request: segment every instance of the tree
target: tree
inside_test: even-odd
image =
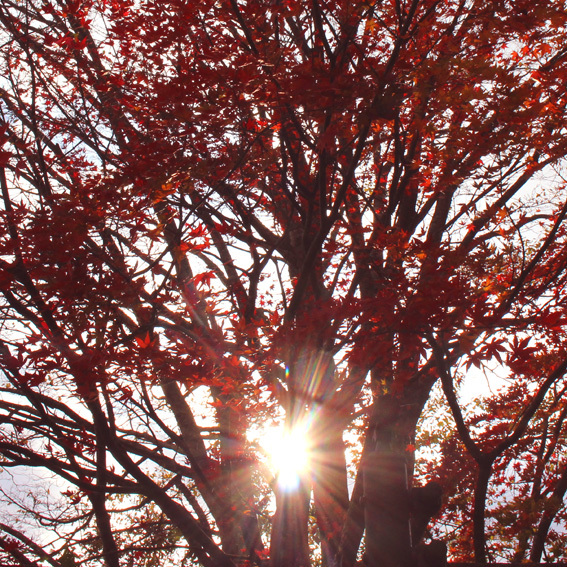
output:
[[[513,500],[504,472],[530,453],[536,469],[517,469],[537,504],[506,532],[515,556],[537,558],[562,542],[552,523],[561,518],[567,466],[560,456],[565,436],[565,284],[567,275],[566,200],[561,168],[567,149],[565,81],[567,77],[566,14],[563,2],[456,0],[332,1],[220,1],[6,0],[0,8],[2,50],[0,104],[2,223],[0,246],[0,290],[2,294],[0,441],[3,468],[48,471],[63,482],[62,501],[17,503],[57,537],[49,544],[17,525],[1,524],[0,545],[6,558],[22,565],[148,565],[307,567],[311,562],[344,567],[355,565],[364,535],[365,565],[399,567],[413,564],[419,542],[411,541],[410,518],[416,514],[409,490],[420,483],[417,470],[444,485],[446,505],[442,518],[472,519],[448,537],[454,555],[482,562],[499,550],[492,517],[527,510],[526,488]],[[286,490],[266,473],[253,436],[262,425],[280,420],[288,430],[304,427],[311,444],[311,465],[293,490]],[[438,432],[439,459],[415,463],[416,433],[437,384],[442,386],[453,424]],[[459,395],[459,383],[483,367],[507,377],[508,386],[471,411]],[[346,441],[358,447],[353,464],[345,458]]]

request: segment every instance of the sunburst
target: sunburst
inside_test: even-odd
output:
[[[291,428],[272,428],[265,431],[260,441],[269,458],[269,466],[276,477],[278,485],[282,490],[293,490],[297,488],[301,479],[309,472],[311,445],[309,438],[308,428],[306,424],[297,424]]]

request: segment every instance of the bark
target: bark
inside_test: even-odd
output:
[[[316,517],[321,539],[323,565],[334,567],[338,565],[338,560],[341,532],[346,516],[348,505],[348,493],[345,450],[342,434],[343,429],[340,420],[337,428],[337,419],[330,415],[320,417],[315,435],[322,440],[312,456],[313,462],[313,497]]]
[[[341,540],[339,556],[339,565],[342,567],[353,567],[356,562],[358,550],[364,533],[364,499],[363,476],[362,472],[364,465],[361,465],[355,481],[347,514],[341,536]],[[364,450],[362,457],[364,460]]]
[[[287,491],[279,487],[276,490],[276,512],[273,519],[272,527],[270,553],[270,567],[310,567],[310,558],[308,541],[309,491],[309,485],[303,480],[297,489]]]
[[[552,523],[560,509],[563,503],[564,496],[567,491],[567,466],[563,471],[554,491],[546,503],[546,505],[536,533],[534,537],[533,543],[530,555],[530,560],[534,562],[540,562],[543,554],[548,533]]]
[[[475,562],[479,564],[487,564],[486,549],[485,522],[486,500],[489,481],[492,473],[492,460],[482,459],[478,464],[478,473],[475,487],[474,496],[473,525],[474,551]]]
[[[109,515],[105,505],[105,494],[93,493],[90,497],[97,524],[98,533],[102,544],[104,561],[107,567],[120,567],[119,559],[120,555],[113,533]]]
[[[411,551],[409,521],[409,506],[407,480],[407,462],[403,452],[382,448],[369,455],[364,473],[365,510],[364,515],[366,527],[366,563],[372,567],[409,567],[411,560]]]
[[[414,441],[416,425],[432,384],[432,379],[412,383],[400,394],[385,394],[375,403],[375,419],[369,431],[369,451],[363,464],[364,516],[366,535],[366,562],[369,567],[409,567],[412,563],[412,545],[410,531],[410,512],[409,491],[413,469],[413,454],[410,449]]]
[[[110,517],[105,505],[106,493],[106,469],[107,465],[106,458],[106,447],[101,442],[99,437],[99,442],[97,448],[97,474],[96,491],[89,495],[96,518],[98,531],[101,541],[103,549],[103,557],[107,567],[119,567],[119,561],[120,553],[113,532]]]
[[[223,550],[229,554],[253,556],[261,546],[257,517],[254,511],[253,498],[252,464],[247,455],[245,437],[246,424],[243,415],[232,407],[234,400],[226,396],[223,407],[217,408],[217,412],[221,434],[220,440],[221,468],[220,485],[218,491],[222,498],[226,512],[222,529],[224,533]],[[224,398],[213,388],[214,392],[220,399]]]

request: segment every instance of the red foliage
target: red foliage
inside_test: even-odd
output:
[[[465,2],[454,0],[365,1],[182,1],[9,0],[0,7],[0,191],[0,367],[0,453],[2,466],[47,469],[71,486],[65,493],[77,510],[64,517],[69,528],[50,554],[118,567],[121,555],[148,565],[193,560],[207,567],[246,564],[304,567],[313,556],[330,565],[353,566],[365,530],[368,564],[399,566],[412,560],[406,487],[412,484],[416,446],[419,472],[443,482],[447,501],[436,528],[449,542],[453,559],[558,557],[564,552],[562,499],[567,490],[564,451],[565,287],[567,280],[567,212],[562,169],[567,150],[565,12],[563,1]],[[280,422],[290,427],[307,420],[314,459],[296,494],[284,494],[270,476],[254,438],[260,427]],[[457,389],[482,373],[505,380],[505,386],[472,405]],[[42,549],[6,523],[0,529],[22,543],[16,552],[42,560]],[[429,412],[451,414],[433,434],[417,424]],[[421,438],[439,451],[431,462],[419,460]],[[55,511],[40,508],[35,517],[57,524]],[[433,406],[436,383],[441,382],[446,400]],[[347,442],[357,448],[351,464],[344,455]]]

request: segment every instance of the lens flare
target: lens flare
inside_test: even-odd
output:
[[[310,449],[306,426],[296,426],[289,430],[270,430],[265,433],[262,444],[265,448],[269,456],[271,468],[276,476],[279,487],[285,490],[293,490],[298,487],[302,475],[309,471]]]

